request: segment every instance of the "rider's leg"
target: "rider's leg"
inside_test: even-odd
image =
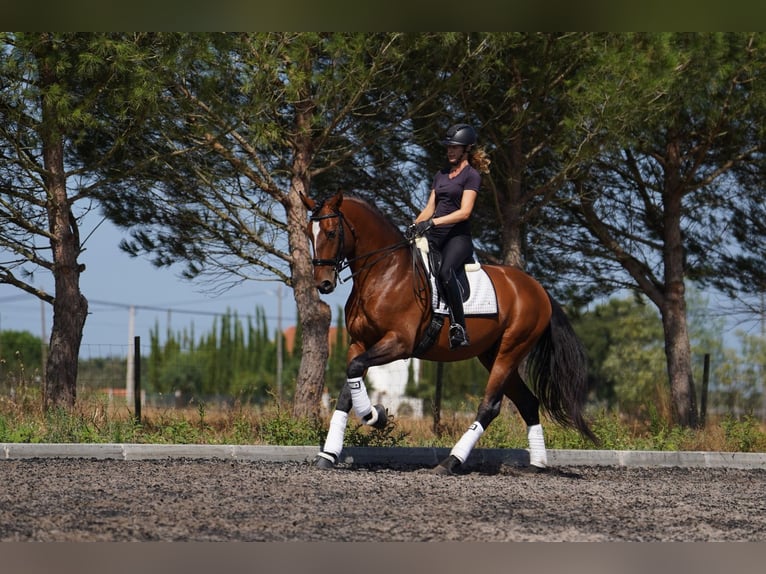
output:
[[[439,282],[448,304],[450,311],[451,324],[450,329],[450,348],[469,345],[466,329],[461,290],[455,272],[461,266],[469,259],[472,253],[472,243],[469,235],[457,235],[448,239],[442,247],[442,262],[438,274]]]
[[[451,277],[443,286],[449,307],[451,324],[449,332],[450,346],[452,348],[464,346],[468,346],[469,342],[465,326],[465,321],[462,297],[458,281],[453,271],[450,272]]]

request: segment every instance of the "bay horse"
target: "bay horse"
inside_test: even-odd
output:
[[[504,395],[513,402],[526,424],[531,466],[534,470],[547,468],[547,456],[540,416],[541,407],[557,423],[577,429],[583,436],[598,443],[582,414],[587,395],[586,357],[583,348],[562,308],[535,279],[519,269],[509,266],[481,264],[493,283],[497,299],[497,314],[465,317],[471,345],[450,349],[447,328],[434,327],[430,283],[421,257],[412,246],[413,238],[408,238],[371,203],[341,191],[321,202],[302,196],[304,203],[311,212],[306,230],[313,248],[314,279],[319,292],[327,295],[335,289],[342,270],[350,269],[353,285],[345,306],[345,322],[349,337],[347,357],[347,381],[339,394],[325,442],[313,463],[318,468],[332,469],[338,461],[351,408],[361,421],[376,428],[385,428],[387,414],[382,405],[372,405],[363,378],[368,368],[412,357],[438,362],[459,361],[477,357],[490,374],[473,423],[454,446],[449,455],[432,470],[438,474],[451,474],[460,468],[492,420],[499,415]],[[532,392],[518,372],[525,358],[527,378],[537,393]]]

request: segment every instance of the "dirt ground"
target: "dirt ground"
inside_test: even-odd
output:
[[[77,459],[0,460],[0,541],[269,541],[333,542],[560,541],[766,541],[766,470],[584,467],[556,468],[540,474],[513,467],[482,469],[450,477],[433,476],[427,468],[342,466],[326,472],[302,463],[174,459],[159,461],[133,461]]]

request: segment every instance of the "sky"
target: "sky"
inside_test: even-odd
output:
[[[193,326],[197,339],[211,329],[216,315],[223,315],[229,309],[244,320],[248,315],[254,317],[259,306],[265,313],[271,334],[276,331],[280,321],[283,329],[296,324],[296,306],[290,289],[276,282],[251,281],[239,285],[223,293],[210,294],[210,285],[194,283],[180,277],[181,267],[155,268],[147,257],[132,257],[118,249],[120,240],[128,234],[106,221],[97,226],[86,222],[81,229],[81,236],[85,237],[96,227],[79,261],[87,266],[81,277],[80,291],[89,300],[89,314],[85,324],[80,357],[127,356],[128,345],[133,343],[133,336],[140,336],[142,347],[149,342],[151,331],[158,322],[162,340],[169,324],[172,333]],[[48,342],[52,324],[52,307],[15,287],[0,283],[0,330],[28,331]],[[343,306],[351,288],[351,282],[339,284],[334,294],[320,296],[331,306],[334,324],[339,306]],[[41,272],[32,284],[53,293],[53,280],[49,274]],[[130,305],[135,307],[132,331]]]

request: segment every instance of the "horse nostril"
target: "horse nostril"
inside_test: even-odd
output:
[[[334,289],[334,283],[328,280],[324,280],[326,281],[323,281],[319,284],[318,289],[322,294],[327,294],[331,293]]]

